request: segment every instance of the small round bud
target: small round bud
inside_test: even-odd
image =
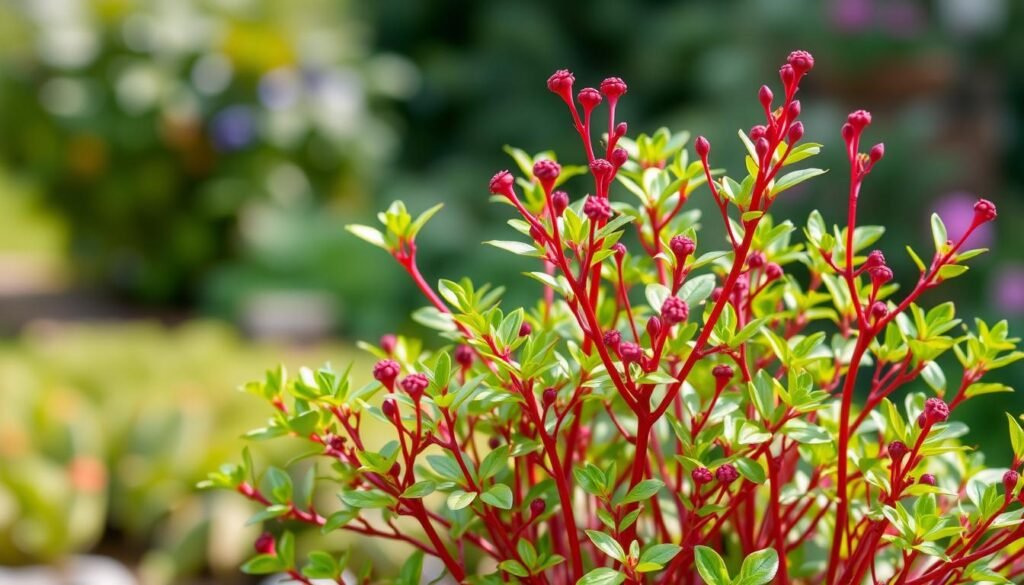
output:
[[[979,224],[994,220],[997,216],[997,211],[995,206],[992,202],[985,199],[979,199],[975,204],[973,209],[975,214],[974,218],[974,222]]]
[[[469,368],[472,364],[474,360],[474,353],[471,347],[467,345],[459,345],[454,351],[454,359],[462,368]]]
[[[400,373],[400,367],[398,363],[389,359],[377,361],[373,369],[373,376],[378,382],[390,386]]]
[[[532,332],[532,327],[529,323],[524,321],[521,325],[518,334],[519,337],[524,337],[530,335]]]
[[[614,253],[615,257],[617,261],[622,261],[628,251],[626,247],[623,243],[619,242],[612,246]]]
[[[615,126],[614,133],[616,137],[623,137],[626,133],[629,125],[625,122],[620,122]]]
[[[626,364],[638,362],[643,356],[643,351],[638,344],[631,342],[621,342],[618,347],[619,357]]]
[[[812,69],[814,65],[814,61],[813,56],[809,52],[802,50],[797,50],[790,53],[787,59],[787,62],[798,74],[803,75]]]
[[[757,156],[762,159],[766,156],[768,152],[770,147],[769,143],[767,139],[762,137],[755,142],[755,148]]]
[[[654,339],[658,337],[660,333],[662,328],[662,324],[661,319],[657,316],[651,316],[646,325],[646,330],[650,338]]]
[[[384,399],[381,408],[381,410],[385,417],[392,420],[396,417],[397,413],[397,405],[394,398],[389,396]]]
[[[1017,484],[1019,479],[1019,474],[1013,470],[1009,470],[1004,473],[1002,480],[1004,488],[1009,496],[1015,488]]]
[[[342,451],[344,448],[347,441],[346,437],[338,435],[331,435],[328,441],[328,444],[330,448],[336,451]]]
[[[629,157],[628,152],[625,148],[617,147],[612,151],[611,156],[611,163],[616,167],[620,167],[627,162]]]
[[[596,177],[608,177],[615,169],[612,163],[607,160],[602,158],[597,158],[590,165],[590,169]]]
[[[559,164],[550,160],[545,159],[535,162],[533,169],[533,173],[536,178],[544,184],[550,184],[554,182],[560,174],[561,168]]]
[[[876,321],[885,318],[888,314],[888,308],[886,304],[882,301],[876,301],[871,305],[870,310],[870,314]]]
[[[780,68],[779,72],[780,78],[784,86],[788,88],[792,85],[796,78],[796,73],[792,65],[787,63]]]
[[[872,163],[876,163],[881,160],[884,156],[884,143],[878,143],[870,149],[869,153],[869,157]]]
[[[536,517],[544,513],[546,509],[546,501],[540,498],[537,498],[530,502],[530,510],[532,515]]]
[[[497,436],[493,436],[488,439],[488,447],[493,450],[499,448],[501,441]]]
[[[942,400],[938,398],[929,398],[925,403],[924,409],[923,413],[928,423],[932,424],[944,422],[949,418],[950,413],[948,405]]]
[[[616,330],[611,330],[606,332],[603,336],[603,342],[605,346],[613,348],[617,348],[621,342],[621,333]]]
[[[787,108],[787,115],[790,120],[794,120],[799,117],[801,112],[802,108],[801,104],[799,100],[793,100]]]
[[[735,481],[739,478],[739,473],[733,465],[727,463],[717,468],[715,472],[715,477],[720,483],[728,485]]]
[[[888,454],[893,461],[900,461],[909,451],[907,445],[901,441],[892,441],[888,446]]]
[[[795,122],[790,128],[787,135],[787,142],[792,145],[799,141],[803,137],[804,133],[804,127],[802,122]]]
[[[877,267],[884,266],[886,262],[884,254],[879,250],[874,250],[868,254],[864,267],[869,270]]]
[[[718,384],[724,386],[734,375],[734,371],[732,367],[727,364],[717,364],[712,370],[712,374]]]
[[[561,69],[552,74],[547,81],[547,86],[550,91],[565,97],[571,94],[573,84],[575,80],[573,75],[568,69]]]
[[[542,243],[546,240],[546,233],[543,228],[537,225],[531,225],[529,231],[529,235],[535,242]]]
[[[418,401],[429,384],[429,380],[426,375],[419,373],[415,373],[404,378],[400,383],[401,388],[415,401]]]
[[[919,479],[917,483],[930,486],[935,486],[937,482],[935,477],[933,474],[929,474],[925,473]]]
[[[555,403],[557,396],[557,391],[553,387],[549,387],[544,390],[542,394],[542,398],[544,406],[548,407]]]
[[[600,197],[588,196],[584,203],[583,212],[590,220],[596,222],[609,220],[612,216],[612,209],[607,199]]]
[[[707,157],[709,153],[710,149],[710,144],[708,140],[703,136],[698,136],[695,142],[695,149],[696,153],[699,157],[703,159]]]
[[[689,313],[689,308],[687,302],[675,296],[671,296],[666,298],[662,306],[661,313],[663,320],[670,326],[674,325],[687,320]]]
[[[626,93],[627,87],[623,80],[617,77],[609,77],[602,81],[600,85],[600,91],[610,99],[614,99]]]
[[[773,93],[770,88],[766,85],[762,85],[759,90],[758,97],[761,104],[766,110],[770,109],[771,104],[773,99]]]
[[[514,182],[514,178],[510,172],[506,170],[504,170],[495,174],[490,181],[489,185],[489,189],[492,194],[509,196],[511,195]]]
[[[396,462],[392,466],[389,471],[389,475],[393,477],[397,478],[401,470],[400,464]]]
[[[257,553],[265,555],[276,555],[276,543],[272,534],[268,532],[264,532],[254,541],[254,548]]]
[[[705,467],[697,467],[691,473],[691,477],[695,484],[699,486],[709,483],[713,480],[713,475],[711,471]]]
[[[583,107],[585,111],[591,110],[599,104],[603,99],[600,93],[597,89],[588,87],[583,89],[578,93],[577,98],[580,103]]]
[[[380,338],[379,343],[382,350],[389,355],[393,353],[397,342],[396,336],[391,334],[386,334]]]
[[[754,125],[750,130],[748,134],[750,139],[753,141],[757,141],[761,138],[766,137],[767,129],[764,125]]]
[[[869,270],[869,274],[871,278],[873,285],[877,287],[891,281],[893,277],[893,272],[888,266],[878,266]]]
[[[764,253],[760,251],[751,252],[747,260],[748,267],[755,269],[763,267],[766,261]]]
[[[844,123],[841,129],[841,135],[845,142],[850,142],[854,137],[855,131],[852,125],[848,123]]]
[[[781,266],[776,263],[772,262],[765,265],[765,274],[768,281],[773,281],[779,279],[783,274],[783,270]]]
[[[689,237],[681,235],[677,235],[670,239],[669,246],[678,261],[681,261],[691,254],[695,251],[695,242]]]
[[[556,217],[561,217],[563,213],[569,204],[569,199],[568,194],[564,191],[555,191],[551,197],[551,201],[552,209]]]
[[[848,119],[848,123],[858,132],[867,126],[871,124],[872,118],[870,113],[865,110],[857,110],[849,114]]]

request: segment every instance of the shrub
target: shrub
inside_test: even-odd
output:
[[[1024,573],[1018,467],[1024,460],[1024,431],[1009,417],[1014,456],[1007,469],[992,469],[960,442],[968,428],[953,419],[958,406],[977,395],[1010,390],[986,375],[1023,357],[1004,322],[963,327],[950,302],[923,309],[921,294],[967,271],[965,261],[983,252],[962,247],[972,230],[996,217],[995,206],[981,199],[968,232],[950,240],[940,217],[932,216],[935,251],[928,262],[906,247],[920,271],[909,292],[901,292],[882,252],[873,248],[884,228],[856,225],[861,184],[885,155],[882,144],[860,151],[871,117],[865,110],[851,113],[841,133],[850,165],[849,213],[844,225],[831,227],[814,211],[797,243],[796,225],[767,213],[779,194],[825,171],[787,168],[817,155],[822,145],[804,142],[797,88],[814,63],[810,54],[797,50],[780,69],[782,97],[760,88],[765,122],[739,134],[748,151],[745,178],[735,180],[710,167],[710,142],[697,137],[691,161],[684,134],[657,133],[628,140],[614,108],[628,87],[616,77],[573,95],[573,74],[558,70],[547,86],[565,102],[585,148],[587,166],[560,166],[553,154],[511,151],[523,177],[502,170],[490,182],[490,191],[519,215],[508,223],[522,238],[487,243],[539,262],[531,276],[544,290],[534,307],[502,309],[502,289],[441,279],[435,291],[416,267],[416,236],[437,207],[414,219],[399,202],[380,215],[384,230],[354,225],[350,231],[390,253],[431,303],[413,317],[437,331],[444,344],[431,350],[412,340],[388,338],[368,349],[379,358],[371,383],[358,387],[345,372],[303,370],[295,380],[277,370],[248,388],[275,405],[274,419],[254,437],[290,436],[315,443],[314,454],[330,464],[311,467],[300,491],[282,468],[257,473],[251,459],[212,474],[206,486],[234,489],[263,507],[254,519],[307,523],[410,544],[415,550],[396,582],[419,583],[424,554],[438,557],[455,581],[474,583],[695,583],[698,576],[709,584],[1002,582]],[[340,578],[347,561],[318,550],[299,563],[291,533],[261,538],[247,572],[284,572],[300,582]],[[699,238],[699,213],[686,207],[695,190],[706,188],[725,227],[726,250]],[[568,178],[587,173],[594,180],[591,194],[574,200],[560,188]],[[607,135],[594,144],[595,110],[602,101],[608,109]],[[394,439],[381,444],[365,428],[376,419]],[[608,197],[613,183],[638,201],[629,203]],[[933,393],[904,392],[920,379]],[[338,498],[317,499],[317,488]]]

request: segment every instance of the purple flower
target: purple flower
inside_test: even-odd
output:
[[[244,148],[252,143],[256,136],[256,125],[254,116],[250,106],[236,105],[227,108],[215,115],[211,123],[211,137],[217,148],[223,151],[232,151]]]
[[[1007,313],[1017,316],[1024,314],[1024,264],[1003,264],[996,272],[995,279],[991,286],[991,293],[993,302],[1000,312]]]

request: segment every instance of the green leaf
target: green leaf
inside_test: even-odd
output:
[[[271,555],[261,554],[249,560],[241,566],[241,571],[247,574],[258,575],[263,575],[277,573],[283,571],[287,568],[281,560],[275,555]]]
[[[764,585],[770,582],[775,576],[779,567],[779,560],[777,551],[774,549],[764,549],[750,554],[743,562],[740,571],[736,585]]]
[[[931,230],[936,251],[942,252],[948,240],[947,230],[942,220],[936,212],[931,215]]]
[[[648,479],[640,482],[629,491],[619,503],[622,505],[643,501],[655,495],[665,484],[661,480],[653,479]]]
[[[808,168],[790,172],[777,179],[771,191],[772,197],[803,182],[815,177],[825,174],[826,170],[815,168]]]
[[[511,509],[513,502],[513,495],[511,490],[506,484],[495,484],[485,491],[481,496],[482,501],[495,507],[505,510]]]
[[[348,505],[357,508],[388,508],[394,505],[396,502],[392,496],[378,489],[369,489],[371,490],[347,491],[343,491],[340,496],[341,500]]]
[[[1015,418],[1008,413],[1006,414],[1009,424],[1009,431],[1012,449],[1014,454],[1014,458],[1019,461],[1024,460],[1024,430]]]
[[[375,228],[368,226],[356,224],[345,225],[345,229],[354,235],[367,242],[382,249],[389,250],[386,241],[382,232]]]
[[[746,457],[741,457],[735,461],[735,465],[740,474],[747,480],[757,484],[761,484],[765,482],[767,478],[763,467],[755,461]]]
[[[529,571],[522,564],[515,560],[506,560],[499,563],[498,568],[515,576],[524,578],[529,576]]]
[[[483,243],[511,252],[511,253],[524,256],[536,256],[540,255],[535,246],[527,243],[515,241],[510,241],[490,240]]]
[[[434,492],[436,488],[435,482],[431,480],[424,480],[415,483],[405,490],[402,494],[403,498],[413,499],[420,498],[427,496]]]
[[[602,532],[594,530],[586,530],[586,533],[590,539],[599,549],[612,558],[624,563],[626,558],[625,552],[616,540],[611,536]]]
[[[508,466],[509,454],[509,449],[508,445],[501,445],[486,455],[480,465],[479,472],[479,479],[482,481],[490,478],[496,475]]]
[[[618,585],[626,580],[626,575],[620,572],[610,568],[598,568],[589,572],[577,581],[577,585]]]
[[[730,577],[723,559],[713,549],[699,545],[695,547],[695,563],[699,573],[707,585],[730,585]]]
[[[398,578],[395,583],[398,585],[420,585],[423,570],[424,552],[420,550],[413,553],[403,565]]]
[[[650,563],[663,566],[669,563],[680,551],[681,547],[677,545],[668,543],[670,544],[657,544],[649,547],[642,553],[639,559],[640,563]]]
[[[447,497],[447,505],[452,510],[460,510],[466,508],[475,500],[477,493],[475,492],[467,492],[463,490],[455,490]]]

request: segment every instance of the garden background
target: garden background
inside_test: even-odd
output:
[[[1009,318],[1016,333],[1024,329],[1024,56],[1024,4],[1010,0],[863,0],[611,1],[301,0],[5,0],[0,3],[0,568],[1,584],[13,568],[39,564],[72,573],[84,552],[117,559],[144,585],[249,582],[235,570],[259,529],[238,530],[251,510],[239,499],[195,492],[195,481],[240,450],[242,432],[265,418],[261,402],[235,389],[274,364],[364,363],[353,342],[387,333],[418,334],[407,313],[422,303],[397,266],[341,229],[399,197],[417,212],[440,199],[446,207],[420,238],[424,270],[431,279],[472,274],[477,281],[509,282],[511,300],[534,285],[515,276],[525,265],[478,244],[504,225],[501,212],[487,205],[487,179],[511,164],[501,147],[575,152],[576,137],[543,82],[554,68],[569,67],[583,86],[619,74],[631,88],[620,109],[633,134],[665,126],[707,135],[731,166],[742,160],[735,132],[757,118],[756,90],[792,48],[813,51],[818,64],[802,95],[808,140],[825,143],[823,166],[837,170],[781,199],[775,214],[801,223],[815,206],[835,221],[845,212],[845,177],[838,130],[849,110],[863,106],[875,114],[869,140],[885,140],[887,157],[870,178],[861,202],[862,221],[887,225],[882,247],[902,284],[917,277],[903,244],[928,242],[928,215],[937,209],[954,235],[969,223],[976,195],[998,204],[1001,219],[974,237],[993,251],[943,290],[956,299],[959,317]],[[1024,411],[1022,395],[999,395],[965,414],[975,433],[969,438],[994,458],[1007,454],[1001,410]],[[365,546],[357,551],[388,568],[404,551]],[[1001,381],[1023,388],[1024,370],[1010,367]]]

